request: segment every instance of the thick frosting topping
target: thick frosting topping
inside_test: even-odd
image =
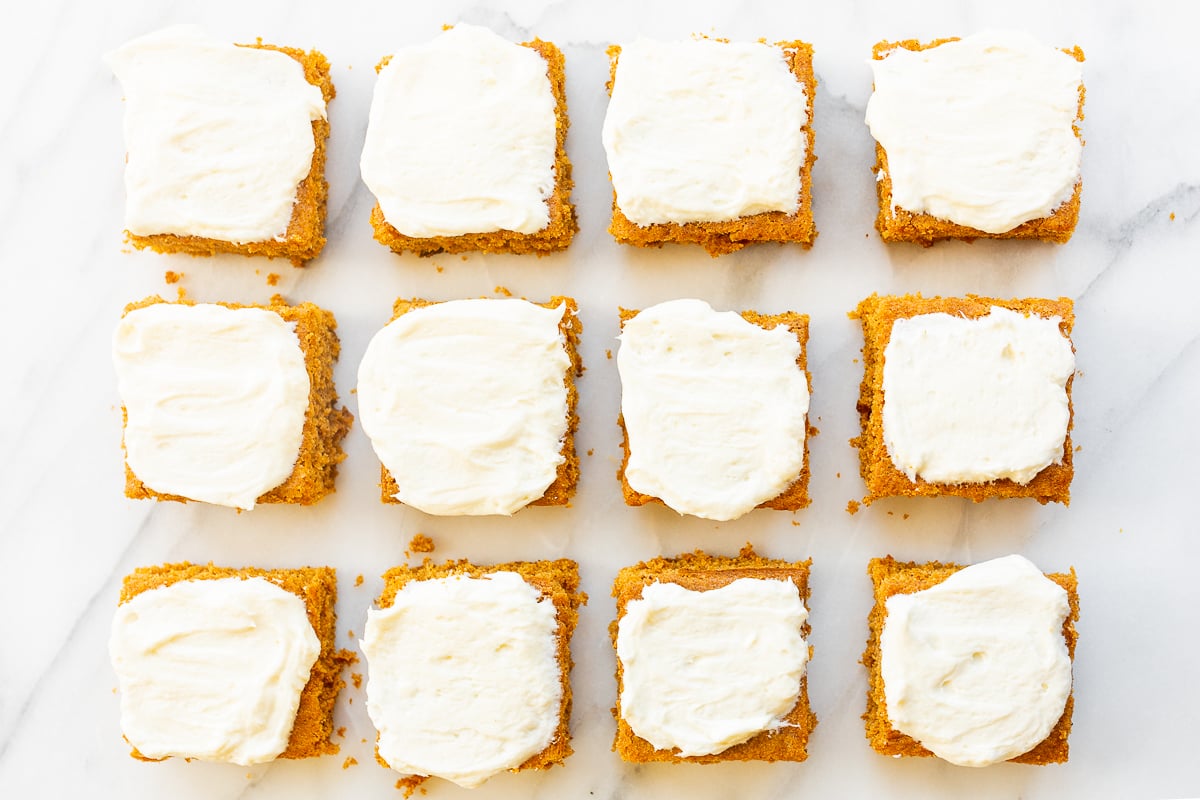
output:
[[[622,385],[622,412],[631,450],[624,477],[635,491],[659,498],[677,512],[715,520],[733,520],[784,491],[802,472],[809,396],[806,376],[797,364],[801,344],[785,325],[766,330],[731,312],[717,312],[701,300],[682,299],[646,308],[624,324],[617,361]]]
[[[117,607],[108,648],[120,687],[122,730],[127,740],[147,759],[175,756],[248,765],[271,761],[286,749],[304,687],[321,646],[308,618],[304,602],[297,596],[261,578],[183,581],[141,593]]]
[[[409,582],[396,594],[392,607],[369,610],[362,647],[369,664],[367,711],[379,733],[378,753],[394,770],[409,774],[440,777],[466,787],[477,786],[498,772],[515,768],[550,744],[557,728],[563,692],[558,660],[556,606],[515,572],[496,572],[479,579],[461,576]]]
[[[287,231],[300,182],[310,173],[315,144],[311,121],[327,118],[322,89],[307,82],[302,65],[284,53],[210,41],[197,26],[173,26],[131,41],[106,57],[125,92],[126,190],[126,228],[134,235],[170,234],[205,237],[241,243],[283,239]]]
[[[358,390],[361,423],[383,465],[391,472],[399,487],[395,499],[431,514],[450,515],[510,514],[542,496],[556,477],[568,421],[566,375],[571,366],[560,324],[567,307],[548,309],[523,300],[474,299],[440,303],[410,310],[384,327],[371,341],[359,367]]]
[[[1072,56],[1019,32],[987,32],[917,52],[897,47],[881,60],[872,60],[875,88],[866,110],[866,122],[887,156],[887,171],[892,183],[892,207],[930,215],[991,233],[1003,233],[1027,221],[1048,216],[1072,195],[1079,178],[1082,143],[1072,128],[1077,117],[1082,65]]]
[[[796,705],[809,652],[801,630],[808,613],[794,583],[783,580],[742,578],[718,589],[696,592],[672,583],[657,583],[644,587],[641,598],[628,602],[618,625],[616,651],[622,667],[621,715],[636,734],[660,750],[678,749],[681,757],[717,754],[764,731],[776,729]]]
[[[295,326],[269,310],[256,308],[229,309],[222,306],[159,303],[130,311],[120,321],[113,337],[113,357],[118,379],[118,389],[127,414],[124,436],[127,463],[135,475],[154,492],[251,510],[259,496],[284,482],[292,472],[302,441],[310,384]]]
[[[969,320],[943,313],[925,314],[895,321],[883,356],[883,437],[892,462],[913,481],[918,477],[934,483],[975,483],[1007,478],[1025,485],[1048,465],[1061,462],[1071,412],[1065,386],[1074,371],[1074,355],[1069,340],[1060,332],[1060,317],[1044,318],[994,306],[989,315]]]
[[[1045,739],[1060,719],[1071,690],[1071,664],[1061,627],[1070,609],[1067,593],[1021,556],[1013,555],[964,568],[931,589],[889,597],[886,603],[887,614],[880,639],[882,676],[888,717],[893,727],[914,738],[940,758],[962,766],[984,766],[1021,755]]]
[[[791,71],[781,48],[761,43],[732,43],[700,39],[680,42],[637,41],[622,47],[602,134],[612,181],[621,211],[636,225],[721,221],[768,211],[797,212],[801,190],[800,169],[806,158],[806,140],[801,129],[807,121],[806,89]]]
[[[509,42],[485,28],[460,23],[428,43],[397,50],[380,72],[374,93],[360,166],[363,180],[377,198],[385,220],[403,235],[418,237],[449,236],[503,230],[532,234],[549,225],[548,199],[555,184],[556,119],[555,104],[547,63],[536,50]]]

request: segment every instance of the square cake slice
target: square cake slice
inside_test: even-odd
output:
[[[698,38],[679,42],[638,41],[610,48],[610,101],[603,127],[603,140],[614,190],[611,233],[618,242],[641,247],[660,247],[667,242],[701,244],[713,257],[734,252],[753,242],[794,242],[809,248],[817,235],[812,215],[811,172],[815,161],[813,115],[816,80],[812,67],[813,47],[802,41],[736,43],[718,39]]]
[[[159,760],[173,756],[247,765],[282,758],[305,758],[339,752],[333,741],[333,707],[342,686],[341,671],[354,657],[346,651],[335,651],[336,573],[332,568],[260,569],[179,563],[140,568],[124,578],[110,640],[110,654],[120,682],[122,729],[136,759]]]
[[[618,421],[622,431],[623,460],[618,472],[626,505],[637,506],[656,501],[682,514],[717,520],[735,519],[755,508],[795,511],[808,505],[808,434],[816,432],[807,423],[811,382],[806,363],[809,317],[793,312],[771,315],[755,312],[716,312],[703,300],[674,300],[639,311],[621,309],[621,346],[617,357],[622,386],[622,413]]]
[[[537,39],[517,45],[482,27],[459,23],[426,44],[401,48],[380,63],[361,160],[362,179],[378,199],[370,217],[376,239],[397,253],[412,252],[422,256],[473,251],[544,255],[568,247],[578,227],[570,196],[573,185],[565,144],[568,127],[563,53],[552,43]]]
[[[901,562],[889,557],[872,559],[868,568],[875,600],[869,619],[869,637],[863,659],[869,682],[865,720],[866,739],[880,755],[938,757],[963,766],[982,766],[1003,761],[1037,765],[1067,762],[1074,700],[1071,676],[1076,645],[1079,602],[1076,572],[1044,574],[1022,556],[1010,556],[967,567],[952,563]]]
[[[326,107],[335,94],[328,61],[322,53],[266,44],[235,45],[211,41],[198,27],[179,25],[133,40],[106,57],[125,91],[126,189],[126,238],[137,248],[202,256],[224,253],[287,258],[297,267],[316,257],[323,249],[328,187],[324,174],[329,126]]]
[[[417,299],[397,299],[392,321],[374,336],[358,369],[358,398],[363,427],[381,461],[382,502],[408,504],[433,515],[509,515],[529,505],[567,506],[578,484],[579,464],[573,437],[578,424],[576,377],[583,373],[578,348],[582,327],[573,298],[556,296],[541,305],[520,299],[474,299],[439,302]]]
[[[1078,219],[1081,187],[1080,164],[1083,143],[1080,131],[1085,91],[1082,79],[1083,51],[1076,47],[1060,51],[1020,32],[986,32],[962,39],[950,38],[924,43],[913,40],[877,43],[873,50],[874,92],[867,106],[866,120],[877,143],[875,168],[880,208],[875,225],[886,242],[910,242],[928,246],[941,239],[1037,239],[1059,243],[1069,241]]]
[[[1070,337],[1075,319],[1070,298],[1006,300],[969,295],[961,299],[916,296],[869,296],[849,315],[862,323],[864,376],[858,403],[862,433],[850,442],[858,448],[867,504],[881,497],[955,495],[979,501],[989,498],[1031,497],[1041,502],[1069,503],[1073,466],[1071,389],[1075,370],[1074,350]]]
[[[333,491],[338,465],[345,456],[340,444],[353,422],[353,414],[338,405],[332,370],[340,349],[334,314],[309,303],[290,306],[278,295],[267,305],[172,303],[153,296],[127,306],[113,338],[113,358],[123,405],[126,494],[130,498],[207,502],[250,510],[258,503],[313,504]]]
[[[612,588],[618,614],[609,631],[617,654],[617,730],[613,749],[628,762],[805,761],[808,742],[817,721],[808,701],[806,667],[811,655],[807,606],[811,560],[792,562],[758,557],[748,544],[737,557],[711,556],[699,551],[674,558],[660,557],[620,570]]]
[[[400,783],[411,790],[429,777],[439,777],[466,787],[476,787],[498,772],[552,768],[571,754],[569,723],[572,698],[570,640],[586,595],[579,591],[578,564],[566,559],[478,566],[463,560],[436,565],[427,559],[423,565],[395,567],[384,574],[384,588],[375,609],[369,610],[362,647],[368,662],[367,702],[369,715],[378,731],[376,752],[379,763],[411,776]]]

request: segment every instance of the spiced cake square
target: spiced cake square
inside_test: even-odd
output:
[[[894,496],[958,495],[978,502],[988,498],[1032,497],[1040,502],[1069,503],[1073,466],[1071,390],[1075,368],[1074,351],[1070,336],[1075,319],[1070,298],[1005,300],[971,295],[961,298],[923,297],[919,295],[867,297],[850,316],[862,323],[864,376],[858,402],[862,433],[851,442],[859,448],[860,470],[868,492],[863,502]]]
[[[353,656],[335,649],[336,573],[326,566],[291,569],[231,568],[185,563],[140,568],[124,578],[108,648],[119,682],[123,736],[133,748],[131,756],[143,760],[162,760],[171,756],[248,765],[284,758],[305,758],[339,752],[332,740],[334,703],[344,683],[339,674]]]
[[[699,551],[674,558],[657,558],[620,570],[613,585],[618,614],[609,631],[617,654],[617,731],[613,749],[628,762],[805,761],[808,741],[817,721],[808,701],[806,666],[811,657],[807,604],[810,561],[792,562],[758,557],[748,545],[737,557],[712,556]]]
[[[927,246],[940,239],[1038,239],[1060,243],[1068,241],[1077,223],[1081,188],[1080,163],[1083,144],[1079,128],[1083,115],[1082,50],[1077,47],[1061,50],[1042,44],[1027,33],[991,31],[960,39],[950,38],[923,43],[913,40],[877,43],[873,50],[874,92],[867,106],[866,121],[877,143],[875,167],[879,204],[876,226],[885,242],[915,242]]]
[[[578,424],[575,378],[583,372],[577,345],[582,329],[574,299],[556,296],[543,305],[513,298],[440,301],[397,299],[392,321],[372,338],[358,370],[358,396],[361,422],[381,463],[382,502],[407,504],[434,515],[509,515],[529,505],[567,506],[579,480],[579,464],[573,437]]]
[[[957,564],[901,562],[889,557],[872,559],[868,568],[876,601],[869,617],[869,637],[863,659],[869,682],[865,719],[867,740],[879,754],[891,756],[937,756],[957,765],[980,767],[1004,761],[1038,765],[1067,762],[1074,701],[1072,680],[1079,602],[1076,572],[1043,574],[1024,557],[1013,555],[966,567]]]
[[[369,610],[362,647],[368,663],[367,710],[378,732],[376,751],[379,763],[410,776],[402,782],[410,790],[432,776],[467,787],[477,786],[499,772],[551,768],[571,754],[569,723],[572,696],[569,674],[572,664],[569,645],[585,595],[580,592],[577,563],[562,559],[479,566],[464,560],[395,567],[384,574],[384,588],[375,608]]]
[[[681,299],[637,311],[621,309],[621,343],[617,359],[622,388],[621,415],[623,458],[618,474],[626,504],[636,506],[656,501],[682,514],[717,520],[732,520],[758,507],[793,511],[809,505],[808,412],[811,381],[806,364],[809,317],[793,312],[771,315],[755,312],[717,312],[701,300]]]
[[[816,87],[811,45],[801,41],[736,43],[718,39],[696,38],[688,41],[666,42],[643,40],[610,48],[610,101],[603,127],[603,141],[614,191],[611,233],[618,242],[643,247],[659,247],[668,242],[700,244],[713,256],[734,252],[753,242],[795,242],[809,248],[816,235],[812,214],[811,177],[814,154],[813,104]]]
[[[328,187],[324,174],[329,126],[326,107],[335,94],[328,61],[322,53],[266,44],[236,45],[213,41],[196,26],[178,25],[132,40],[106,57],[125,92],[125,170],[127,238],[136,248],[201,256],[225,253],[287,258],[300,267],[323,249]]]
[[[542,255],[568,247],[578,227],[570,195],[573,185],[565,144],[568,127],[563,54],[554,44],[537,39],[517,45],[480,26],[457,24],[428,43],[398,49],[380,63],[361,160],[362,179],[378,200],[370,216],[376,239],[397,253],[408,251],[424,256],[472,251]]]
[[[352,413],[338,406],[332,371],[340,350],[334,315],[308,302],[292,306],[276,295],[268,305],[173,303],[154,296],[127,306],[114,334],[112,354],[123,406],[126,494],[130,498],[206,502],[249,510],[257,503],[313,504],[333,491],[338,466],[345,456],[340,444],[353,422]]]

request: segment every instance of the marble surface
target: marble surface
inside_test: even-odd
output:
[[[575,638],[574,756],[551,772],[499,775],[471,797],[1176,797],[1200,794],[1195,738],[1200,587],[1193,575],[1200,548],[1193,511],[1200,396],[1200,320],[1191,304],[1200,286],[1200,150],[1194,142],[1200,116],[1191,39],[1200,8],[1186,3],[895,3],[617,2],[206,2],[49,0],[10,11],[7,78],[0,84],[0,292],[5,378],[0,384],[0,559],[0,796],[157,798],[395,797],[395,774],[374,764],[363,690],[348,686],[337,707],[342,755],[252,768],[184,762],[145,764],[128,758],[105,644],[121,577],[137,566],[183,559],[269,566],[332,564],[341,576],[339,640],[353,648],[384,569],[401,561],[418,531],[437,541],[437,556],[489,561],[567,556],[579,561],[590,600]],[[334,310],[344,346],[335,377],[350,409],[357,362],[398,294],[445,299],[493,294],[498,286],[535,299],[562,292],[579,298],[583,320],[582,489],[571,508],[531,508],[511,518],[443,519],[377,502],[377,461],[360,429],[352,430],[336,495],[312,508],[265,507],[248,514],[196,504],[134,502],[122,496],[120,412],[108,350],[112,328],[126,302],[177,288],[163,283],[166,270],[185,273],[181,284],[196,300],[262,301],[275,291]],[[180,21],[196,21],[218,36],[319,48],[330,57],[339,96],[331,105],[329,245],[308,268],[241,258],[198,259],[133,252],[122,241],[121,93],[100,54],[143,32]],[[915,292],[1071,296],[1077,301],[1076,472],[1071,507],[942,499],[881,502],[850,516],[845,505],[864,494],[853,449],[861,332],[845,314],[867,293]],[[559,43],[566,55],[580,234],[567,252],[550,257],[397,257],[373,241],[367,217],[373,201],[357,174],[377,59],[399,45],[427,40],[447,21],[482,23],[517,41],[537,36]],[[641,251],[616,245],[606,232],[610,197],[601,142],[607,45],[638,36],[683,37],[694,31],[737,38],[806,39],[817,49],[815,212],[820,235],[813,249],[761,245],[715,261],[694,247]],[[861,119],[870,88],[869,47],[880,38],[929,38],[1015,23],[1051,43],[1083,45],[1087,91],[1082,213],[1074,240],[1064,246],[1003,242],[885,247],[873,229],[872,141]],[[1075,673],[1076,710],[1069,765],[1041,768],[1004,765],[978,770],[876,756],[862,738],[865,675],[859,665],[871,597],[864,567],[871,556],[972,561],[1019,552],[1046,569],[1078,568],[1083,605]],[[615,570],[643,558],[698,548],[730,554],[747,541],[775,557],[813,558],[811,693],[819,720],[805,764],[625,765],[611,751],[614,659],[606,638]],[[721,308],[796,309],[813,317],[809,361],[814,378],[811,507],[796,514],[759,511],[726,525],[679,517],[661,507],[625,508],[617,487],[619,388],[614,360],[617,305],[635,306],[695,295]],[[427,784],[431,798],[465,797],[466,791],[437,780]]]

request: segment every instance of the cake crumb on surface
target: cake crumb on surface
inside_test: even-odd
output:
[[[796,520],[792,519],[794,520],[791,520],[791,525],[794,526],[798,527],[800,526],[800,522]]]
[[[358,764],[357,759],[352,756],[348,756],[344,761],[342,767],[343,770],[348,769],[353,766]]]
[[[441,273],[445,270],[443,267],[439,265],[435,265],[436,272]]]
[[[336,732],[336,736],[344,738],[347,728],[344,726],[340,726],[342,727],[337,728]]]
[[[355,638],[355,633],[352,629],[347,631],[348,638],[353,639]]]
[[[177,298],[179,302],[185,301],[189,298],[186,290],[183,286],[179,286],[177,290]]]
[[[905,513],[902,515],[902,519],[905,520],[909,519],[911,514]]]
[[[424,534],[418,533],[411,540],[409,544],[409,548],[412,552],[421,553],[432,553],[435,549],[435,545],[432,539]]]
[[[1176,216],[1174,212],[1169,213],[1169,220],[1174,221]]]
[[[355,579],[354,586],[357,587],[362,585],[364,581],[364,577],[362,574],[358,574]]]
[[[399,780],[395,783],[395,788],[402,791],[405,799],[409,798],[419,789],[421,794],[425,795],[427,790],[420,784],[427,779],[425,776],[417,776],[413,775]]]
[[[169,270],[164,273],[164,281],[168,284],[176,284],[184,277],[184,273]]]
[[[280,274],[272,272],[267,275],[266,281],[269,286],[276,286],[280,279]]]
[[[589,448],[588,452],[587,450],[587,455],[589,456],[593,456],[594,454],[594,448]]]
[[[494,293],[508,297],[512,297],[512,292],[508,288],[501,285],[497,285],[494,289]]]
[[[353,684],[356,689],[360,689],[362,684],[362,674],[358,673],[351,673],[351,680]]]
[[[606,349],[606,359],[611,360],[613,356],[612,354],[612,350],[610,349]]]
[[[851,515],[855,514],[859,511],[860,505],[859,501],[853,500],[849,500],[846,507],[846,512]]]

